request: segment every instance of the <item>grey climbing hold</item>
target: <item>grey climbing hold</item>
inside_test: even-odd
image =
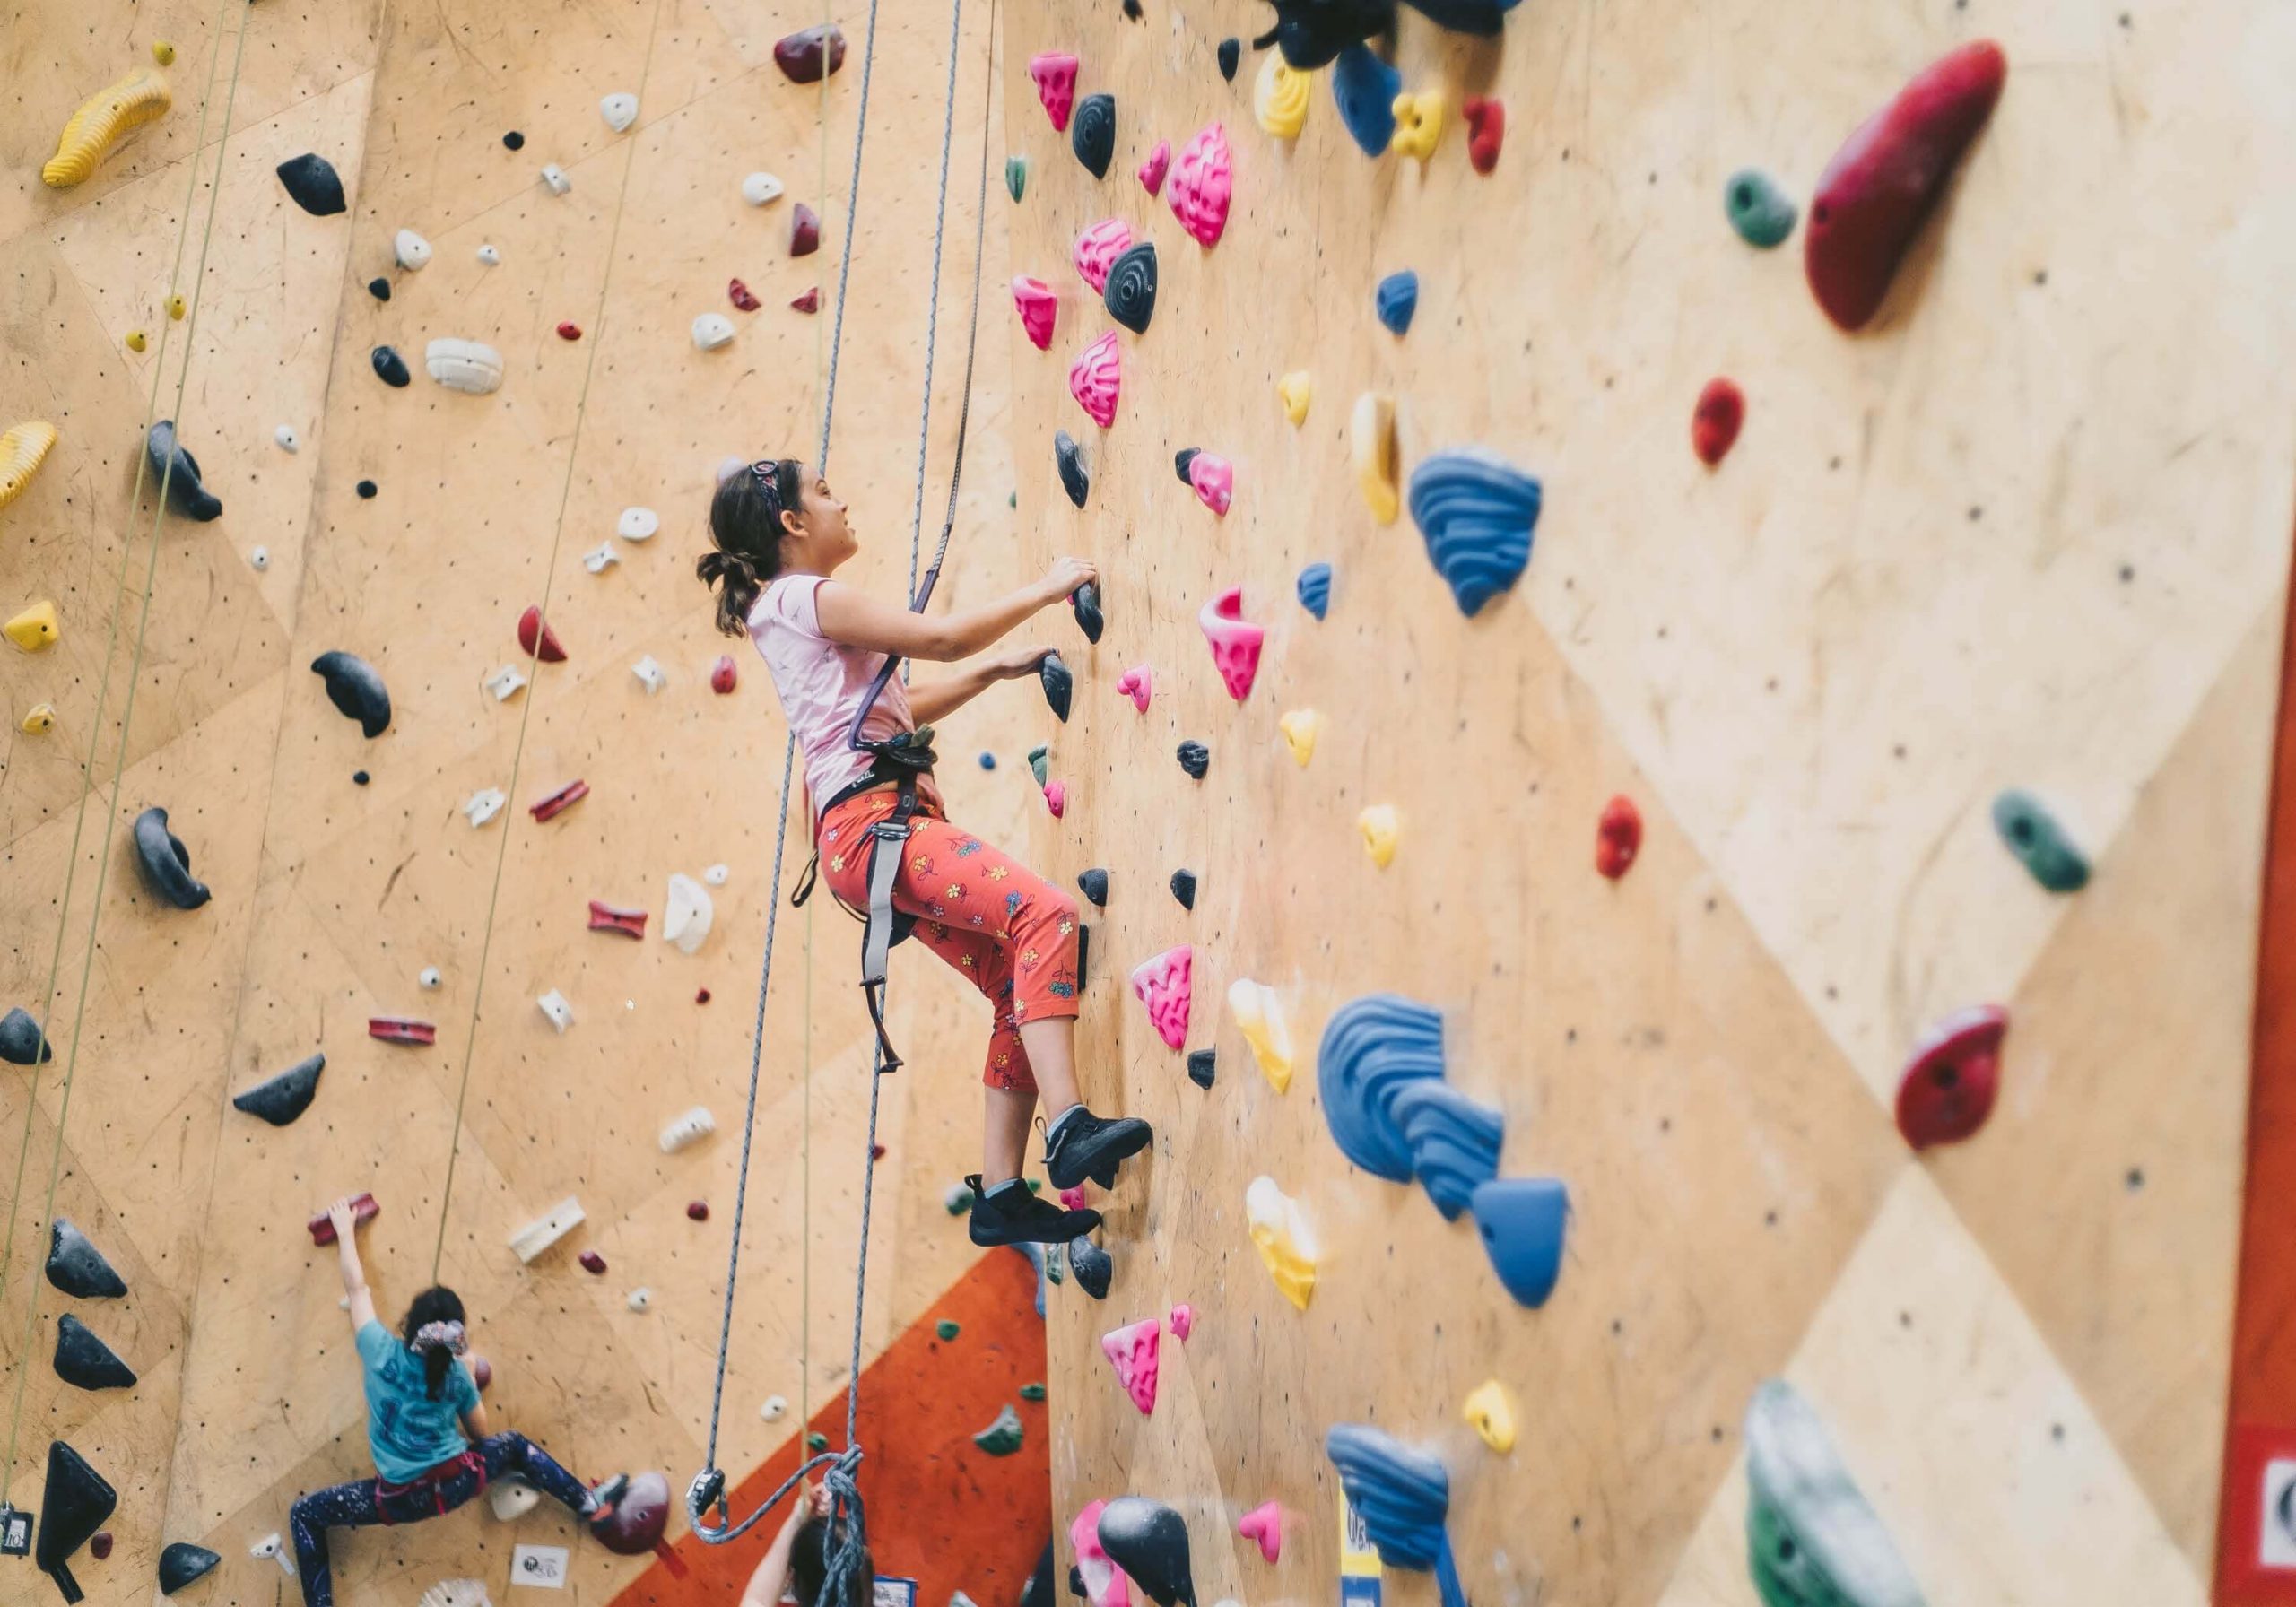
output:
[[[1039,788],[1046,786],[1048,780],[1048,745],[1039,744],[1029,750],[1025,759]]]
[[[1925,1598],[1879,1517],[1858,1489],[1813,1409],[1790,1385],[1774,1378],[1758,1387],[1745,1416],[1744,1435],[1748,1497],[1746,1527],[1749,1568],[1758,1593],[1769,1607],[1798,1607],[1802,1603],[1839,1603],[1843,1607],[1922,1607]]]
[[[179,909],[195,910],[208,902],[212,895],[206,886],[191,876],[189,852],[169,829],[167,810],[153,806],[138,815],[133,828],[134,848],[147,884],[157,898]]]
[[[105,1342],[74,1316],[67,1312],[59,1316],[53,1360],[56,1372],[65,1382],[85,1391],[133,1387],[138,1377]]]
[[[1217,48],[1217,58],[1222,78],[1232,83],[1239,65],[1241,45],[1240,39],[1231,37],[1221,40]]]
[[[1191,739],[1179,743],[1176,753],[1180,766],[1192,778],[1202,779],[1208,770],[1210,756],[1209,749],[1203,743]]]
[[[1122,1496],[1108,1502],[1099,1517],[1099,1539],[1109,1558],[1161,1607],[1196,1607],[1188,1534],[1185,1522],[1170,1507],[1141,1496]]]
[[[389,694],[378,673],[364,659],[343,651],[328,651],[313,661],[310,668],[324,679],[328,697],[341,714],[360,723],[364,735],[371,739],[381,735],[390,724],[392,714]]]
[[[1213,1086],[1216,1072],[1216,1051],[1209,1047],[1188,1052],[1187,1058],[1187,1073],[1190,1080],[1202,1089],[1209,1090]]]
[[[20,1007],[11,1007],[0,1019],[0,1060],[17,1066],[48,1063],[53,1059],[52,1048],[44,1038],[34,1017]]]
[[[1080,1287],[1094,1300],[1103,1300],[1107,1298],[1112,1276],[1113,1264],[1109,1255],[1086,1237],[1080,1237],[1069,1242],[1068,1250],[1069,1269]]]
[[[222,503],[204,489],[197,461],[178,441],[172,420],[161,420],[152,424],[146,437],[147,463],[155,484],[163,486],[167,503],[174,511],[196,521],[205,522],[217,518],[223,512]]]
[[[1081,509],[1085,507],[1090,493],[1090,475],[1083,462],[1081,447],[1065,430],[1058,430],[1055,439],[1056,464],[1063,487],[1073,505]]]
[[[1105,908],[1107,902],[1109,887],[1109,873],[1104,868],[1093,867],[1080,873],[1077,879],[1080,890],[1095,907]]]
[[[58,1217],[51,1224],[51,1243],[44,1271],[50,1284],[63,1292],[79,1299],[116,1299],[127,1295],[127,1287],[100,1251],[68,1219]]]
[[[1109,269],[1103,294],[1104,307],[1114,320],[1136,334],[1144,334],[1153,316],[1158,285],[1158,261],[1154,243],[1144,240],[1131,246],[1118,256]]]
[[[1170,881],[1170,886],[1174,898],[1186,908],[1193,910],[1197,883],[1194,873],[1184,868],[1173,872]]]
[[[160,1558],[158,1572],[161,1593],[170,1595],[207,1575],[218,1566],[222,1559],[219,1554],[205,1548],[187,1542],[174,1542],[165,1547]]]
[[[1993,822],[2003,841],[2040,886],[2052,892],[2067,893],[2082,890],[2090,879],[2090,862],[2046,806],[2031,794],[2013,789],[1998,794],[1990,809]]]
[[[388,385],[396,388],[403,388],[411,384],[411,372],[404,358],[387,344],[378,344],[370,352],[370,361],[376,374]]]
[[[1087,581],[1072,595],[1071,601],[1073,612],[1080,629],[1089,643],[1098,644],[1105,630],[1105,620],[1100,603],[1100,586],[1096,581]]]
[[[233,1098],[234,1108],[279,1128],[291,1125],[311,1105],[326,1061],[324,1053],[317,1053]]]
[[[1072,151],[1081,164],[1097,178],[1105,178],[1114,154],[1116,103],[1112,94],[1102,92],[1087,96],[1077,103],[1070,130]]]
[[[1797,220],[1797,206],[1766,172],[1752,167],[1734,172],[1725,187],[1726,213],[1734,230],[1749,244],[1764,250],[1779,245],[1791,234]]]
[[[1073,698],[1074,677],[1057,651],[1047,654],[1039,665],[1039,674],[1048,705],[1057,718],[1064,723],[1069,718]]]
[[[50,1442],[35,1554],[36,1565],[54,1581],[67,1604],[83,1601],[83,1592],[68,1569],[69,1559],[101,1528],[117,1506],[117,1492],[72,1446],[59,1440]]]
[[[345,194],[337,171],[326,159],[308,152],[279,164],[274,170],[292,200],[308,213],[320,217],[340,214],[346,210]]]

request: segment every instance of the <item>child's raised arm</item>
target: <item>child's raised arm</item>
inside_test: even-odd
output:
[[[328,1216],[335,1232],[340,1273],[348,1300],[349,1319],[355,1333],[368,1322],[377,1320],[371,1293],[368,1288],[355,1242],[356,1215],[353,1201],[347,1195],[334,1202],[328,1208]]]
[[[1085,560],[1057,559],[1041,579],[990,603],[938,616],[916,614],[833,580],[823,581],[815,598],[822,634],[844,646],[904,658],[948,663],[979,652],[1044,607],[1064,600],[1083,585],[1097,578],[1097,567]]]

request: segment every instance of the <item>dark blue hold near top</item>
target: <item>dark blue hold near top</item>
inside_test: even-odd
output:
[[[1304,567],[1298,577],[1296,586],[1298,598],[1303,607],[1320,621],[1327,617],[1333,573],[1332,564],[1319,561]]]
[[[1361,1522],[1382,1562],[1389,1567],[1437,1574],[1442,1607],[1468,1607],[1445,1528],[1448,1502],[1448,1474],[1440,1460],[1403,1445],[1378,1428],[1364,1424],[1340,1423],[1327,1432],[1325,1450],[1339,1474],[1349,1504]]]
[[[1401,74],[1360,42],[1341,50],[1333,68],[1332,88],[1340,117],[1352,138],[1367,156],[1377,158],[1387,154],[1395,125],[1393,103],[1402,88]]]
[[[1533,1309],[1544,1305],[1559,1277],[1568,1216],[1568,1193],[1562,1183],[1554,1178],[1506,1178],[1483,1182],[1474,1190],[1471,1207],[1486,1251],[1504,1287],[1521,1304]]]
[[[1404,270],[1383,278],[1377,286],[1375,306],[1379,321],[1392,333],[1399,336],[1407,334],[1414,315],[1419,293],[1419,282],[1414,271]]]

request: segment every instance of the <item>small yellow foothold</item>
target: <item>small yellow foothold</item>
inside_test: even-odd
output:
[[[1504,1455],[1515,1446],[1517,1433],[1513,1403],[1503,1385],[1496,1378],[1485,1381],[1470,1393],[1464,1403],[1464,1416],[1492,1450]]]
[[[186,316],[187,305],[184,297],[179,293],[171,293],[167,299],[165,305],[168,315],[171,321],[180,321]]]
[[[86,181],[125,134],[167,114],[172,101],[165,80],[150,69],[139,68],[90,98],[74,111],[59,138],[57,152],[42,168],[42,180],[51,188],[67,188]]]
[[[21,723],[20,729],[26,734],[39,734],[51,730],[56,723],[57,714],[53,705],[43,703],[31,708]]]
[[[43,421],[32,420],[15,425],[0,435],[0,508],[4,508],[22,493],[59,437],[55,426]]]
[[[147,337],[142,329],[129,331],[125,339],[125,343],[131,352],[143,352],[147,347]]]
[[[1229,1003],[1263,1073],[1279,1094],[1287,1093],[1293,1069],[1293,1046],[1281,999],[1273,986],[1240,978],[1229,987]]]
[[[52,600],[41,600],[0,625],[0,633],[25,652],[36,652],[53,645],[59,636],[59,624],[56,605]]]
[[[1358,398],[1351,420],[1351,456],[1361,492],[1375,520],[1382,526],[1394,523],[1400,509],[1399,465],[1393,398],[1369,391]]]
[[[1312,74],[1292,67],[1279,50],[1269,50],[1265,57],[1254,88],[1254,111],[1259,126],[1273,136],[1288,140],[1296,138],[1301,131],[1308,110]]]
[[[1366,808],[1360,813],[1357,822],[1368,853],[1377,866],[1385,869],[1394,858],[1401,824],[1398,812],[1392,804],[1375,804]]]
[[[162,40],[153,42],[152,52],[155,61],[162,66],[172,65],[176,57],[176,48],[170,42]]]
[[[1265,1176],[1256,1178],[1247,1190],[1246,1205],[1249,1234],[1281,1292],[1301,1312],[1309,1305],[1317,1279],[1317,1253],[1313,1238],[1300,1212],[1297,1202],[1284,1195],[1273,1179]]]
[[[1302,424],[1308,416],[1312,395],[1311,376],[1308,370],[1296,370],[1284,375],[1279,379],[1277,387],[1279,396],[1287,420],[1295,426]]]
[[[1323,717],[1310,708],[1285,712],[1279,719],[1279,728],[1295,761],[1303,768],[1309,764],[1313,755]]]
[[[1396,124],[1390,138],[1390,152],[1425,161],[1432,157],[1443,128],[1445,102],[1440,90],[1414,94],[1408,91],[1397,94],[1391,106]]]

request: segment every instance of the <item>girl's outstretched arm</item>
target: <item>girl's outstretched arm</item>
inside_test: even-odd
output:
[[[913,718],[919,725],[932,725],[967,703],[996,682],[1031,676],[1052,649],[1039,644],[1006,648],[969,663],[946,678],[910,685],[908,695]]]
[[[354,1333],[367,1323],[377,1320],[371,1292],[368,1289],[355,1242],[356,1213],[352,1197],[345,1196],[335,1201],[328,1207],[328,1217],[335,1233],[340,1273],[348,1300],[348,1314]]]
[[[796,1535],[808,1519],[816,1515],[826,1516],[831,1507],[826,1486],[801,1485],[785,1523],[744,1588],[740,1607],[777,1607],[788,1585],[791,1555]]]
[[[917,614],[833,580],[824,581],[816,594],[816,608],[822,635],[840,645],[912,659],[947,663],[979,653],[1042,608],[1067,598],[1080,586],[1097,578],[1097,568],[1087,560],[1066,557],[1056,560],[1043,578],[989,603],[938,616]]]

